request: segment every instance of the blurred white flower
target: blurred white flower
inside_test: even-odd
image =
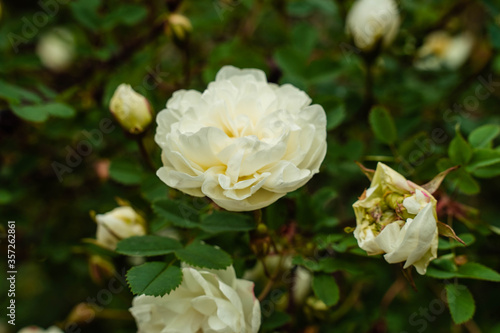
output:
[[[254,294],[254,284],[249,281],[236,278],[234,269],[232,266],[224,270],[218,270],[198,269],[190,267],[182,267],[183,280],[180,286],[169,294],[161,297],[147,296],[143,295],[135,297],[130,311],[136,320],[138,328],[138,333],[159,333],[163,332],[176,333],[197,333],[201,332],[226,333],[257,333],[259,329],[261,320],[260,305]]]
[[[230,211],[248,211],[268,206],[289,192],[301,187],[317,173],[326,153],[326,114],[320,105],[311,105],[311,99],[302,91],[288,84],[280,86],[267,82],[264,72],[253,69],[240,69],[227,65],[219,71],[215,79],[203,93],[191,90],[177,91],[167,103],[167,108],[157,115],[158,126],[155,140],[162,149],[163,167],[158,170],[157,176],[169,186],[198,197],[207,196],[220,206]]]
[[[463,65],[469,57],[474,43],[474,39],[472,34],[468,32],[465,32],[455,36],[451,36],[447,31],[437,31],[432,33],[425,38],[424,43],[421,48],[417,51],[415,63],[415,67],[421,70],[435,70],[448,69],[453,70],[457,69]]]
[[[47,33],[42,35],[39,40],[36,48],[36,52],[44,66],[55,72],[61,72],[69,68],[73,62],[75,55],[75,40],[72,33],[68,30],[64,28],[55,28]]]
[[[382,163],[378,163],[376,171],[370,187],[353,206],[355,212],[357,225],[354,234],[359,246],[370,255],[385,253],[384,257],[387,262],[392,263],[405,262],[404,269],[414,265],[419,274],[425,274],[429,262],[437,257],[438,235],[436,205],[437,201],[431,194],[421,187],[406,179],[400,174]]]
[[[400,18],[396,2],[393,0],[357,0],[353,5],[348,14],[346,20],[346,32],[352,36],[355,46],[364,51],[368,52],[374,49],[374,48],[380,41],[384,47],[391,44],[395,38],[398,32],[400,23]]]
[[[63,333],[63,331],[59,328],[55,326],[52,326],[45,330],[39,327],[35,326],[30,326],[28,327],[23,328],[17,332],[20,333]]]
[[[146,235],[145,220],[133,208],[126,206],[116,208],[105,214],[99,214],[94,217],[97,223],[97,232],[96,234],[97,242],[110,249],[110,250],[114,250],[118,242],[123,239],[134,236]]]
[[[148,126],[152,120],[152,110],[149,101],[143,96],[132,89],[130,85],[126,84],[120,84],[115,91],[110,101],[110,111],[123,129],[132,134],[141,134]]]

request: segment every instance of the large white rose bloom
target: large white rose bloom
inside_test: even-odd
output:
[[[400,18],[396,2],[393,0],[357,0],[352,7],[349,12],[346,19],[346,32],[353,37],[354,45],[364,51],[371,51],[380,40],[383,46],[389,46],[395,38],[398,32],[400,23]]]
[[[225,270],[218,270],[198,269],[190,267],[182,267],[183,280],[180,286],[169,294],[161,297],[141,295],[134,298],[130,311],[136,320],[138,328],[138,333],[232,333],[258,333],[261,321],[260,305],[254,294],[254,284],[249,281],[236,278],[234,268],[231,266]]]
[[[18,333],[63,333],[63,331],[59,328],[55,326],[49,327],[49,328],[45,330],[42,328],[35,326],[28,326],[30,327],[26,327],[18,331]]]
[[[167,103],[166,109],[160,112],[157,117],[158,126],[155,140],[163,150],[162,157],[164,166],[158,170],[157,176],[169,186],[198,197],[207,196],[220,206],[230,211],[249,211],[268,206],[287,193],[301,187],[317,173],[326,153],[326,114],[320,105],[311,105],[311,100],[307,94],[289,84],[280,86],[267,82],[264,72],[254,69],[240,69],[227,65],[218,72],[216,78],[203,93],[191,90],[177,91]]]
[[[413,265],[419,274],[425,274],[428,264],[437,257],[438,237],[436,205],[436,200],[428,191],[408,180],[385,164],[379,163],[370,187],[353,206],[355,212],[357,225],[354,234],[359,246],[370,255],[385,253],[384,257],[387,262],[392,263],[405,262],[404,267],[405,269]]]

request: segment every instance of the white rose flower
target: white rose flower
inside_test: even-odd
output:
[[[63,333],[63,331],[59,328],[55,326],[49,327],[49,328],[45,330],[39,327],[35,326],[28,326],[30,327],[26,327],[18,331],[18,333]]]
[[[145,220],[133,208],[126,206],[116,208],[105,214],[99,214],[94,217],[97,223],[97,231],[96,236],[98,243],[114,251],[118,242],[123,239],[134,236],[141,236],[146,234]]]
[[[75,41],[73,35],[69,30],[62,28],[56,28],[41,36],[36,48],[36,52],[44,66],[55,72],[60,72],[66,70],[73,62],[75,55]]]
[[[394,0],[357,0],[352,7],[349,12],[346,19],[346,32],[352,36],[355,46],[366,52],[371,51],[381,40],[382,46],[387,46],[391,44],[395,38],[398,32],[400,23],[400,18],[397,6]]]
[[[404,267],[405,269],[413,265],[419,274],[425,274],[429,262],[437,257],[438,235],[436,205],[437,201],[428,191],[410,181],[406,180],[403,176],[384,164],[379,162],[370,187],[353,206],[356,216],[357,225],[354,234],[359,246],[370,255],[385,253],[384,257],[387,262],[394,263],[405,262]]]
[[[437,31],[432,33],[425,38],[423,46],[417,51],[417,58],[415,62],[415,67],[421,70],[436,70],[447,69],[454,70],[462,66],[469,57],[474,43],[474,39],[471,33],[465,32],[455,36],[451,36],[447,31]]]
[[[152,120],[152,110],[149,101],[142,95],[134,91],[130,85],[126,84],[120,84],[116,89],[110,101],[110,111],[123,129],[132,134],[141,134],[148,126]]]
[[[311,99],[302,91],[288,84],[280,86],[267,82],[264,72],[253,69],[240,69],[227,65],[219,71],[215,79],[203,93],[183,90],[176,92],[167,103],[167,108],[157,115],[158,126],[155,140],[162,149],[163,167],[158,170],[157,176],[169,186],[198,197],[207,196],[220,206],[230,211],[249,211],[268,206],[289,192],[301,187],[317,173],[326,153],[326,114],[320,105],[311,105]]]
[[[203,332],[222,333],[257,333],[259,329],[261,320],[260,305],[254,294],[254,284],[249,281],[236,278],[234,268],[231,266],[225,270],[196,269],[191,267],[182,267],[183,280],[181,285],[169,294],[161,297],[141,295],[134,298],[130,311],[136,320],[138,328],[138,333],[195,333]]]

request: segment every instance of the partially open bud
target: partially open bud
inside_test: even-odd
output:
[[[437,31],[430,34],[425,38],[424,43],[421,48],[417,51],[415,63],[415,67],[421,70],[431,70],[429,71],[446,69],[453,70],[457,69],[464,64],[469,57],[474,43],[474,39],[471,33],[467,32],[455,36],[451,36],[447,31]]]
[[[42,35],[39,40],[36,48],[36,52],[44,66],[55,72],[62,72],[69,68],[73,62],[75,55],[75,41],[73,35],[69,30],[62,28],[55,28],[50,31]]]
[[[373,50],[380,44],[383,46],[389,46],[395,38],[399,29],[400,19],[397,6],[394,0],[357,0],[352,7],[347,16],[346,21],[346,32],[352,36],[355,46],[365,52],[369,52]]]
[[[110,110],[113,116],[124,130],[132,134],[140,134],[144,132],[151,123],[152,119],[152,110],[149,101],[143,96],[132,89],[130,85],[121,83],[115,91],[110,102]]]
[[[116,208],[105,214],[96,214],[95,219],[98,225],[96,237],[98,242],[105,247],[114,250],[118,242],[123,239],[134,236],[146,235],[145,219],[132,208],[127,206]]]
[[[404,269],[413,265],[419,274],[425,274],[429,262],[437,257],[438,235],[436,205],[437,201],[428,191],[408,180],[385,164],[378,163],[371,185],[353,206],[355,212],[357,225],[354,234],[359,246],[370,255],[385,253],[384,257],[387,262],[392,263],[405,262]]]
[[[190,20],[185,16],[177,13],[173,13],[167,16],[167,21],[165,27],[165,31],[167,35],[173,38],[178,42],[185,42],[192,30],[192,26]]]

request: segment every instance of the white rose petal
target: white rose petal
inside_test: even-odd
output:
[[[157,176],[168,185],[194,196],[207,196],[223,208],[234,211],[246,211],[258,209],[269,205],[287,193],[301,187],[317,173],[326,153],[326,116],[322,106],[310,105],[311,100],[304,92],[290,85],[279,86],[268,83],[263,71],[252,69],[240,69],[227,65],[219,71],[215,79],[203,93],[182,90],[175,93],[167,103],[166,109],[160,112],[157,117],[158,126],[155,140],[163,150],[162,159],[164,166],[158,170]]]
[[[165,332],[194,333],[203,332],[257,333],[260,326],[260,305],[254,294],[252,282],[236,278],[234,270],[232,266],[224,270],[204,270],[187,267],[182,267],[183,277],[182,284],[168,295],[157,297],[141,295],[134,298],[132,307],[130,311],[136,320],[139,333],[155,333]]]

